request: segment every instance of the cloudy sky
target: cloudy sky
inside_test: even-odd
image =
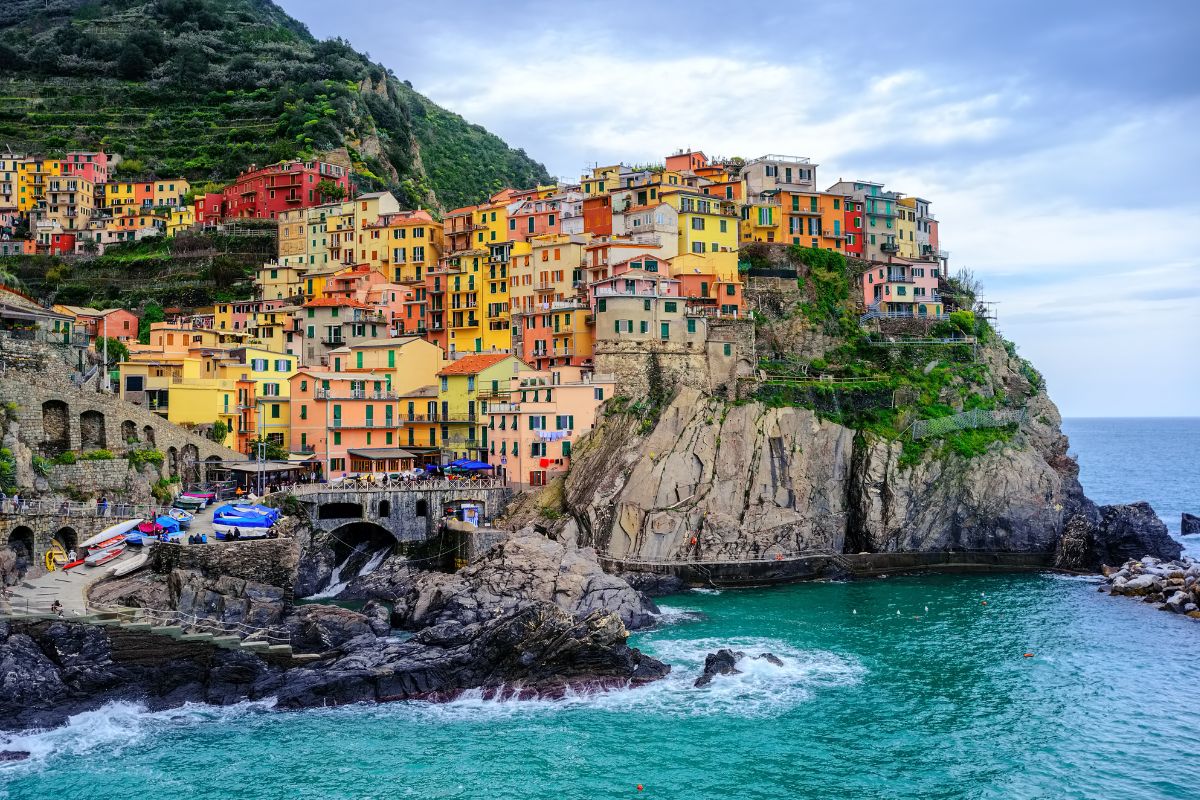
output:
[[[817,182],[828,186],[840,177],[882,180],[891,188],[933,200],[953,269],[969,267],[984,281],[986,298],[996,301],[1001,329],[1047,376],[1052,395],[1066,416],[1200,415],[1200,44],[1200,2],[1047,0],[787,3],[749,6],[725,2],[457,2],[411,6],[367,0],[278,0],[319,37],[342,36],[432,99],[491,130],[547,165],[551,173],[574,179],[591,163],[650,162],[679,147],[696,147],[711,155],[754,157],[768,152],[807,156],[820,165]]]

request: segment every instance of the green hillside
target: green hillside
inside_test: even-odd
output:
[[[346,148],[367,189],[390,187],[406,205],[450,208],[475,202],[501,186],[527,187],[550,179],[544,167],[480,127],[442,109],[341,40],[317,41],[305,27],[268,0],[7,0],[0,4],[0,146],[51,155],[75,148],[104,148],[134,161],[128,168],[183,175],[194,181],[225,181],[247,166]]]

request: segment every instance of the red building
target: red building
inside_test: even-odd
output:
[[[281,212],[324,204],[336,200],[318,192],[316,186],[324,180],[340,187],[349,196],[349,170],[341,166],[321,161],[297,161],[280,162],[263,168],[252,168],[240,174],[235,181],[218,195],[207,195],[196,202],[196,222],[209,223],[228,218],[276,219]],[[214,202],[216,197],[220,197],[219,206]]]
[[[864,253],[863,216],[863,205],[861,201],[855,202],[851,198],[847,198],[844,203],[844,210],[845,220],[844,227],[846,235],[844,249],[845,255],[862,258]]]
[[[612,235],[612,218],[611,199],[607,194],[593,197],[586,197],[582,203],[584,226],[584,232],[599,236]]]

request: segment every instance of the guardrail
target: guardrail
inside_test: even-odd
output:
[[[1028,420],[1028,409],[1001,409],[997,410],[975,409],[963,413],[941,418],[915,421],[910,428],[912,439],[917,440],[931,436],[939,436],[959,430],[992,427],[1002,427],[1012,424],[1021,424]]]
[[[124,519],[157,517],[170,511],[169,507],[146,504],[111,503],[102,509],[95,503],[86,502],[58,501],[44,499],[16,500],[11,498],[0,502],[0,515],[30,515],[105,518]]]
[[[279,494],[298,496],[342,492],[383,491],[420,491],[494,489],[506,488],[508,482],[502,477],[467,477],[455,479],[442,478],[430,479],[391,477],[386,475],[381,477],[366,476],[350,477],[329,483],[305,484],[294,486]]]

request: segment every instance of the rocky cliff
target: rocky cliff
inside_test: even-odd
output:
[[[952,324],[927,325],[915,337],[859,328],[843,275],[842,297],[821,308],[821,279],[835,285],[834,272],[801,271],[800,287],[818,285],[817,292],[771,292],[771,317],[759,317],[759,372],[733,403],[681,385],[657,409],[633,402],[640,413],[623,412],[619,401],[573,455],[564,504],[580,525],[580,541],[635,569],[638,562],[762,561],[816,554],[946,552],[1054,554],[1069,522],[1089,539],[1058,560],[1063,568],[1090,569],[1134,549],[1171,558],[1179,553],[1160,523],[1130,518],[1129,507],[1099,509],[1084,496],[1058,413],[1035,369],[983,321],[964,311]],[[951,417],[974,408],[1012,422],[914,440],[911,424]],[[906,344],[938,337],[954,338],[954,345]],[[768,370],[786,375],[773,380]]]

